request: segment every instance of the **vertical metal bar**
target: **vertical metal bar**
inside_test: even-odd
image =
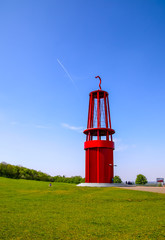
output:
[[[94,97],[92,93],[92,119],[91,126],[93,129],[93,125],[94,115]]]
[[[88,116],[87,125],[87,129],[89,126],[89,118],[90,106],[90,98],[89,96],[89,101],[88,112]]]
[[[85,182],[89,182],[89,166],[90,168],[89,162],[90,158],[89,160],[89,149],[86,150],[85,158],[86,162],[85,171],[85,176],[86,174],[85,178]]]
[[[90,127],[93,128],[93,124],[94,110],[94,97],[92,92],[91,94],[91,118]],[[93,136],[90,136],[91,140],[93,140]]]
[[[109,120],[110,130],[111,128],[111,122],[110,113],[109,100],[107,95],[108,110]],[[111,136],[111,142],[112,140],[112,134]]]
[[[87,151],[89,150],[85,150],[85,182],[88,182],[87,175]]]
[[[106,140],[109,141],[109,134],[107,130],[106,136]]]
[[[100,103],[99,94],[99,90],[97,93],[97,128],[101,127],[100,126]]]
[[[105,116],[106,128],[108,128],[108,123],[107,114],[107,110],[106,97],[106,93],[104,91],[104,104],[105,112]]]
[[[91,93],[90,96],[89,103],[88,116],[88,121],[87,128],[90,128],[90,124],[91,114]]]
[[[100,129],[102,126],[101,122],[102,123],[101,121],[102,119],[101,120],[102,107],[102,102],[100,97],[99,103],[100,115]]]
[[[88,115],[89,113],[88,118],[88,124],[87,128],[91,128],[91,102],[92,98],[90,93],[89,107],[89,111]],[[86,140],[90,141],[90,132],[88,132],[88,139]]]
[[[111,125],[110,112],[109,104],[108,95],[107,97],[108,109],[109,122],[110,128],[111,130]]]
[[[113,156],[113,150],[112,152],[112,178],[114,178],[114,169]],[[113,182],[113,181],[112,180],[112,182]]]
[[[89,154],[90,149],[88,149],[88,183],[90,180],[90,152]]]
[[[101,127],[100,126],[100,102],[99,95],[99,91],[97,91],[97,128]],[[99,131],[97,131],[97,140],[99,140]]]
[[[107,103],[106,98],[106,94],[104,91],[104,102],[105,116],[106,128],[108,128],[108,123],[107,110]],[[107,130],[106,138],[107,142],[109,139],[109,135]]]
[[[100,178],[99,174],[100,176],[100,167],[99,165],[100,161],[100,157],[99,153],[100,155],[99,148],[98,146],[97,151],[97,183],[99,183]]]

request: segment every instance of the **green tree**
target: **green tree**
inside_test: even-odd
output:
[[[80,176],[65,177],[64,175],[62,176],[58,175],[53,177],[47,174],[40,171],[37,171],[33,169],[25,168],[26,167],[12,165],[5,162],[1,162],[0,165],[0,176],[11,178],[22,179],[34,180],[41,181],[59,182],[72,183],[77,184],[81,182],[85,182],[85,179]]]
[[[138,174],[136,178],[136,179],[135,183],[138,184],[146,184],[147,183],[147,179],[144,175],[140,174]]]
[[[113,180],[113,183],[122,183],[122,181],[120,177],[119,176],[115,176]]]

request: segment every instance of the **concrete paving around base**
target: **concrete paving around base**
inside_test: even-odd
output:
[[[81,183],[76,186],[80,187],[130,187],[128,185],[121,183]]]
[[[150,192],[161,193],[165,194],[165,187],[159,187],[143,186],[129,185],[121,183],[81,183],[76,186],[81,187],[115,187],[127,189],[131,190],[144,191]]]
[[[81,183],[76,186],[81,187],[115,187],[127,189],[131,190],[144,191],[152,192],[161,193],[165,194],[165,187],[159,187],[143,186],[129,185],[121,183]]]
[[[134,190],[139,191],[145,191],[150,192],[161,193],[165,194],[165,187],[157,187],[143,186],[134,186],[128,187],[124,186],[124,189]]]

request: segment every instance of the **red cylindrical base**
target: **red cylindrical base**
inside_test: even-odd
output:
[[[91,141],[91,144],[95,146],[94,147],[90,146],[91,147],[87,147],[87,146],[89,142],[85,142],[85,157],[86,161],[85,176],[85,182],[88,183],[112,183],[113,181],[113,155],[114,143],[112,142],[107,143],[107,141]]]

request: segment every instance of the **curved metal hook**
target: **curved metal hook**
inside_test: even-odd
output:
[[[94,77],[96,78],[100,78],[98,79],[100,80],[99,87],[101,91],[101,78],[98,76]]]

